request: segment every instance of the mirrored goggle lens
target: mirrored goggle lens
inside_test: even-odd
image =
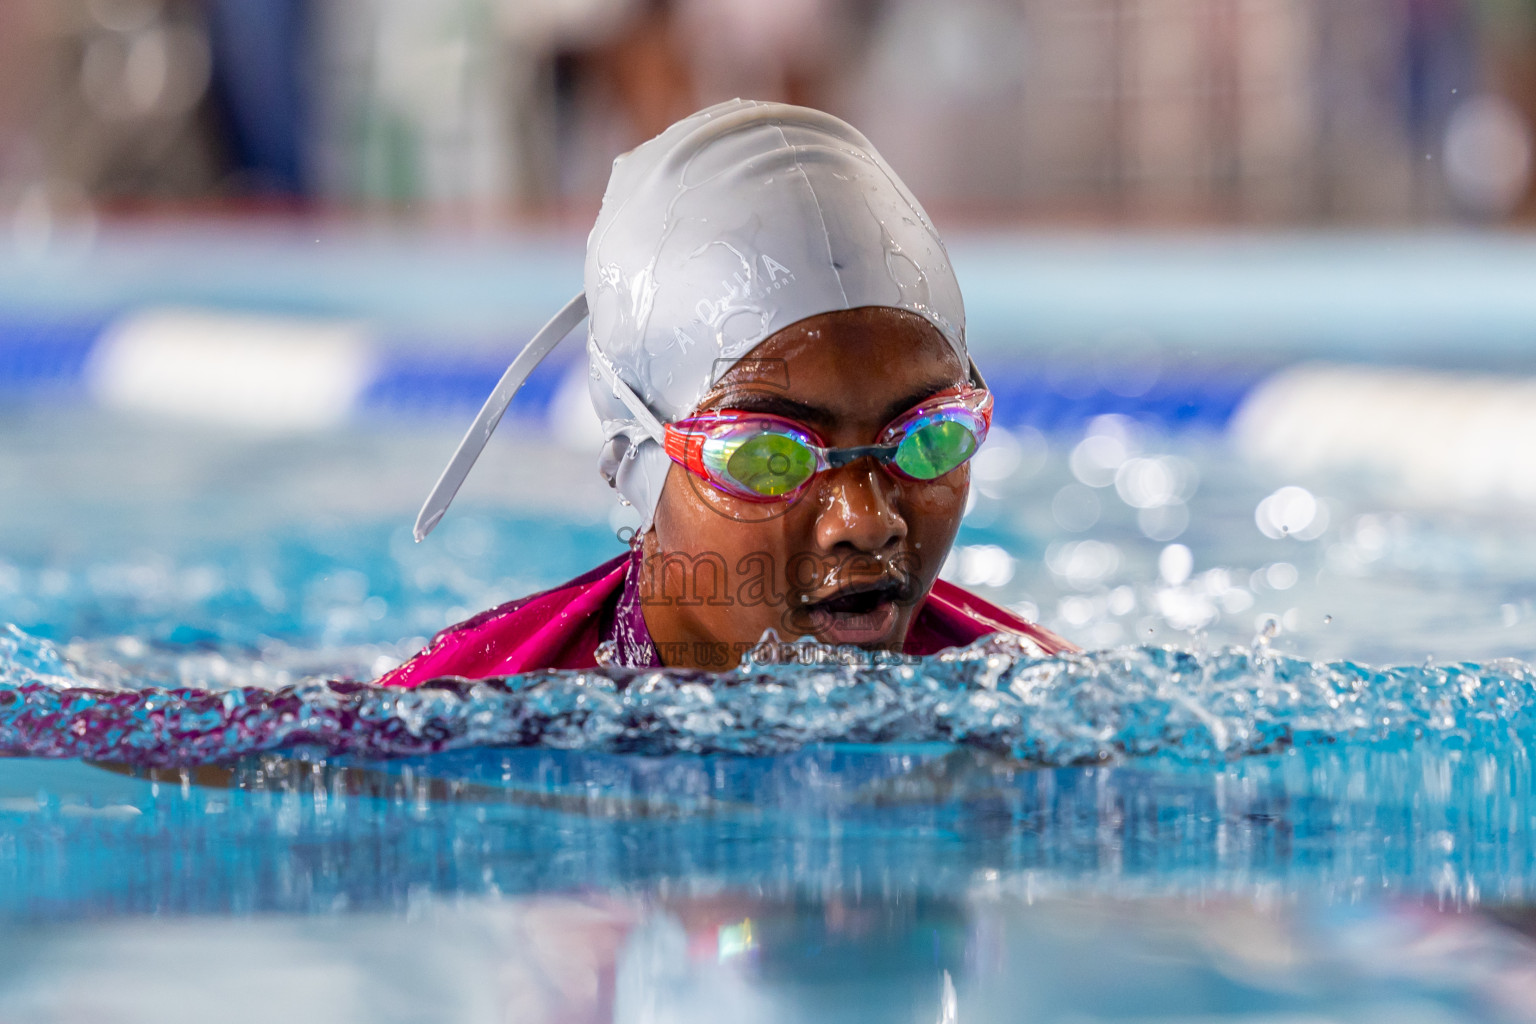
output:
[[[969,459],[979,447],[977,435],[968,418],[946,416],[933,419],[907,432],[900,444],[893,460],[896,467],[909,477],[920,480],[932,480],[957,468]]]
[[[762,431],[735,442],[730,450],[723,453],[723,471],[730,481],[745,490],[762,497],[779,497],[796,491],[812,478],[818,468],[815,455],[800,439],[788,434],[771,431]]]

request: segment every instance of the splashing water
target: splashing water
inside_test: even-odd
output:
[[[13,755],[86,758],[165,767],[227,762],[245,755],[300,746],[365,757],[405,756],[482,746],[533,747],[615,753],[775,755],[819,743],[949,743],[984,749],[1037,765],[1085,764],[1159,755],[1187,762],[1216,762],[1282,748],[1343,742],[1406,745],[1425,736],[1452,746],[1501,746],[1536,737],[1536,670],[1518,661],[1374,669],[1349,662],[1317,663],[1274,654],[1261,645],[1202,653],[1141,646],[1043,660],[1001,637],[914,662],[862,665],[744,665],[729,673],[619,670],[532,673],[494,681],[444,680],[411,692],[318,678],[278,687],[105,686],[81,675],[53,645],[10,627],[0,640],[0,750]]]
[[[1161,551],[1107,487],[1093,537],[1111,574],[1088,580],[1051,551],[1062,535],[1047,497],[1074,481],[1059,449],[1029,475],[986,481],[960,538],[989,597],[1101,651],[1039,661],[995,643],[910,665],[750,665],[724,676],[596,671],[388,692],[364,685],[448,622],[584,571],[613,542],[604,485],[587,515],[516,503],[458,510],[427,546],[408,539],[421,481],[458,435],[397,437],[311,438],[278,450],[232,449],[226,437],[102,446],[124,430],[74,432],[68,419],[14,437],[0,578],[0,631],[0,749],[11,753],[0,780],[0,913],[40,921],[145,913],[415,911],[427,893],[459,899],[598,890],[765,892],[853,907],[861,900],[1036,900],[1043,893],[1309,899],[1350,906],[1385,895],[1455,904],[1527,902],[1536,891],[1536,779],[1527,750],[1533,715],[1529,531],[1386,514],[1353,492],[1329,492],[1332,532],[1315,541],[1271,540],[1254,528],[1254,504],[1284,481],[1256,481],[1204,449],[1184,447],[1205,480],[1180,541],[1194,558],[1187,579],[1160,576]],[[515,480],[562,497],[581,488],[571,459],[521,451]],[[213,467],[171,479],[145,471],[142,451],[168,452],[162,468]],[[90,757],[142,766],[133,778],[78,761]],[[1273,643],[1249,643],[1266,621],[1284,623]],[[979,1015],[957,974],[959,1017]],[[134,501],[100,483],[128,477]],[[934,1013],[937,976],[922,997]]]
[[[89,681],[79,678],[55,645],[29,635],[13,625],[6,625],[0,632],[0,686],[8,689],[38,686],[61,690],[73,687],[85,687],[90,685]]]

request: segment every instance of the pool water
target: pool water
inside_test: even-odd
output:
[[[1089,655],[1039,662],[997,643],[911,666],[748,666],[730,678],[550,676],[400,695],[326,681],[373,679],[443,626],[476,610],[567,578],[618,552],[622,518],[584,455],[542,436],[518,448],[498,442],[437,534],[413,545],[410,518],[461,424],[383,421],[301,436],[267,438],[34,404],[9,409],[0,427],[0,675],[0,740],[17,756],[0,763],[0,910],[7,922],[0,1017],[9,1020],[1154,1020],[1529,1020],[1536,1000],[1528,904],[1536,879],[1536,801],[1527,746],[1536,728],[1536,544],[1517,509],[1477,515],[1406,506],[1370,479],[1291,479],[1236,456],[1219,433],[1164,434],[1116,416],[1048,433],[1014,423],[976,464],[976,496],[946,574],[1080,642]]]

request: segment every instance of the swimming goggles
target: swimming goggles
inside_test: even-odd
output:
[[[669,425],[662,423],[620,376],[605,356],[589,338],[588,348],[591,364],[644,430],[673,458],[723,492],[752,501],[784,501],[798,494],[817,474],[871,456],[901,476],[918,480],[934,479],[968,461],[985,438],[991,419],[992,399],[973,361],[969,365],[970,385],[929,398],[885,427],[874,445],[838,449],[825,447],[814,433],[802,425],[782,417],[728,410],[700,414]],[[412,534],[419,542],[438,524],[511,402],[538,364],[589,315],[586,296],[579,293],[539,330],[509,366],[473,422],[419,512]]]
[[[885,426],[873,445],[829,448],[813,430],[791,419],[776,415],[727,409],[702,413],[664,426],[664,448],[671,459],[719,491],[749,502],[775,502],[795,499],[820,473],[871,457],[901,479],[929,481],[953,471],[970,459],[985,439],[991,421],[992,397],[986,389],[969,386],[945,391],[924,401]]]

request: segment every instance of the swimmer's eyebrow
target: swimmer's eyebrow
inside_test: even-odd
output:
[[[828,426],[840,419],[833,411],[784,396],[755,390],[725,391],[710,402],[710,408],[735,410],[781,416],[814,426]],[[947,379],[929,383],[915,389],[908,395],[891,403],[883,413],[882,420],[888,422],[935,394],[955,386],[955,382]]]
[[[936,382],[931,382],[915,390],[906,397],[893,403],[885,410],[883,418],[887,423],[938,393],[957,386],[957,381],[947,379]]]
[[[738,391],[726,391],[709,404],[711,408],[738,410],[748,412],[782,416],[812,425],[821,426],[829,424],[837,418],[835,414],[824,408],[790,399],[785,396],[745,389]]]

